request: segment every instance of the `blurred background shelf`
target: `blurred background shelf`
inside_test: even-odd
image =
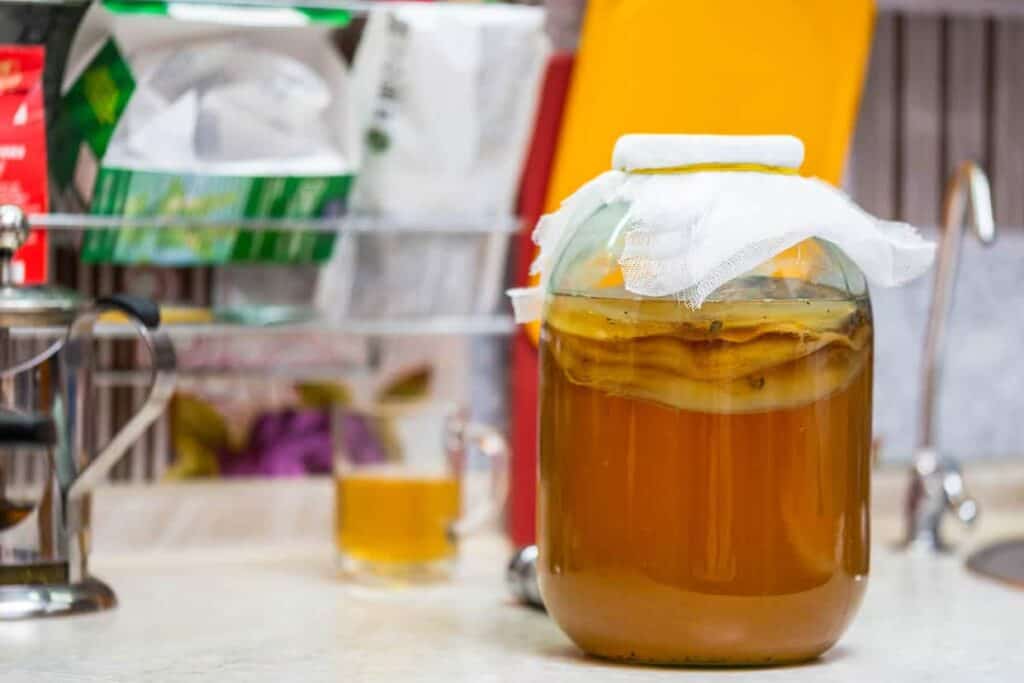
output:
[[[178,376],[178,390],[189,391],[197,386],[202,387],[204,383],[216,381],[227,382],[238,380],[273,382],[302,382],[315,381],[326,376],[342,376],[351,377],[360,372],[365,372],[365,368],[356,363],[340,363],[332,365],[289,366],[281,368],[251,368],[205,367],[182,369]],[[147,389],[151,382],[151,374],[146,370],[97,369],[95,380],[96,387],[109,389],[131,387]]]
[[[54,213],[29,216],[31,226],[47,229],[58,254],[57,270],[63,274],[62,285],[98,295],[111,286],[153,299],[166,306],[165,319],[175,339],[234,337],[251,334],[262,338],[295,334],[383,336],[447,335],[489,336],[510,334],[515,328],[510,317],[501,313],[501,295],[509,250],[520,223],[515,215],[424,217],[414,221],[354,213],[323,219],[213,219],[178,216],[130,217]],[[79,261],[78,248],[90,231],[158,231],[286,234],[336,235],[332,258],[321,263],[234,260],[205,262],[146,261],[109,259],[97,262]],[[106,339],[128,339],[133,335],[127,326],[100,324],[96,336]]]

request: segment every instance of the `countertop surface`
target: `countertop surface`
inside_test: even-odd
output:
[[[277,487],[221,485],[102,491],[97,500],[97,548],[93,570],[116,589],[121,605],[102,614],[0,624],[0,680],[5,681],[429,681],[589,681],[689,680],[970,682],[1023,680],[1024,593],[968,574],[960,557],[922,557],[893,552],[884,541],[895,526],[877,522],[871,577],[865,603],[846,636],[823,659],[804,666],[741,670],[683,670],[614,665],[583,657],[545,614],[511,603],[501,577],[510,549],[496,534],[465,543],[458,579],[449,584],[398,590],[359,588],[336,578],[329,538],[315,534],[329,517],[329,492],[325,484]],[[990,516],[986,536],[1024,532],[1024,516]],[[248,528],[228,535],[231,519]],[[274,504],[282,514],[259,513]],[[187,509],[187,520],[170,512]],[[278,522],[267,532],[269,518]]]

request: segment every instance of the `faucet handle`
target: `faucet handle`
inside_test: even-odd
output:
[[[959,466],[952,462],[948,462],[942,481],[942,486],[946,499],[947,508],[954,513],[958,520],[967,527],[971,527],[976,523],[980,511],[977,501],[967,492]]]
[[[973,525],[979,516],[979,504],[967,491],[959,464],[953,458],[940,456],[933,448],[919,449],[915,455],[907,501],[907,526],[904,546],[923,550],[943,552],[951,549],[942,536],[941,529],[943,518],[949,513],[953,513],[962,524],[969,527]]]

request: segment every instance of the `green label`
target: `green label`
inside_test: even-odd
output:
[[[165,16],[167,15],[167,2],[150,0],[103,0],[102,5],[109,11],[114,14],[135,14]]]
[[[92,205],[92,214],[130,217],[179,216],[221,221],[243,218],[286,218],[305,219],[341,215],[353,176],[242,177],[158,173],[115,168],[102,168],[97,176]],[[216,264],[230,262],[271,263],[320,263],[330,259],[335,239],[334,233],[298,230],[255,231],[232,228],[197,228],[134,228],[88,231],[83,240],[82,257],[86,262],[149,263],[164,265]]]
[[[135,89],[135,82],[129,67],[113,40],[108,40],[61,101],[61,106],[55,122],[53,165],[55,177],[63,188],[71,183],[81,147],[85,142],[99,160],[106,151],[119,119]]]
[[[219,4],[215,2],[197,2],[197,0],[132,0],[103,0],[103,7],[113,14],[130,15],[168,16],[171,12],[170,6],[186,7],[198,5],[204,12],[203,16],[208,19],[213,19],[219,16],[225,24],[230,24],[239,13],[274,12],[290,11],[301,17],[309,24],[323,24],[338,27],[346,26],[351,21],[352,13],[346,9],[323,7],[304,7],[301,2],[275,5],[254,2],[250,4],[238,2]]]
[[[306,16],[311,23],[317,23],[331,25],[338,27],[343,27],[349,24],[352,18],[352,14],[349,10],[325,8],[311,8],[296,7],[295,10]]]

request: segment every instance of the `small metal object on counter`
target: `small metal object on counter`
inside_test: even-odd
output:
[[[0,463],[0,620],[93,611],[112,607],[116,601],[112,590],[88,574],[90,493],[125,452],[163,412],[174,390],[176,362],[171,340],[160,328],[159,308],[151,302],[121,294],[89,302],[70,290],[44,286],[18,286],[13,280],[10,259],[27,234],[24,217],[16,206],[0,206],[0,418],[0,450],[31,454],[34,469],[44,472],[42,483],[30,488],[18,482],[4,469],[15,460],[0,457]],[[97,443],[93,329],[100,315],[114,309],[124,314],[151,355],[149,393],[138,411],[106,445]]]
[[[958,168],[947,189],[943,210],[943,226],[924,350],[922,398],[918,442],[910,472],[911,479],[907,495],[905,543],[907,547],[939,552],[949,549],[941,534],[941,523],[947,512],[952,512],[965,525],[973,525],[979,513],[978,504],[967,492],[959,466],[950,458],[942,456],[937,445],[937,414],[940,382],[947,324],[951,309],[961,248],[966,225],[968,201],[971,208],[975,233],[982,244],[989,245],[995,241],[996,232],[988,180],[981,168],[973,162],[964,162]]]
[[[517,551],[509,563],[506,576],[509,589],[513,596],[519,601],[530,606],[544,610],[544,605],[540,593],[536,570],[538,558],[538,549],[536,545],[530,545],[522,548]]]

